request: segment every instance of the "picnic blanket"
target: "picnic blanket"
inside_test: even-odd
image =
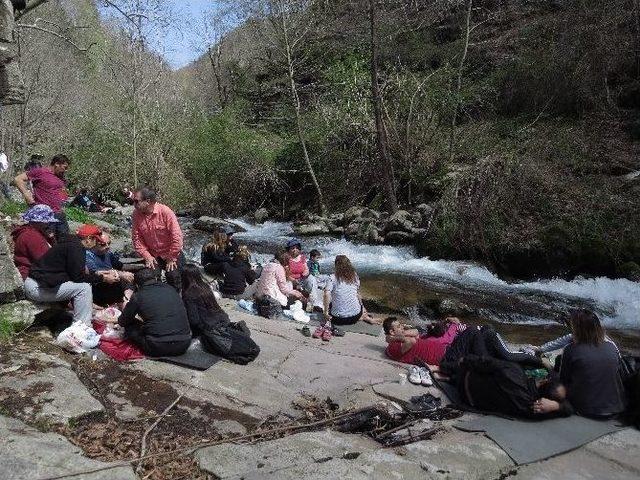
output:
[[[626,428],[614,420],[594,420],[576,415],[568,417],[537,421],[517,419],[511,419],[490,415],[484,415],[474,419],[457,421],[453,426],[464,431],[478,432],[482,431],[506,452],[516,464],[521,465],[546,459],[578,448],[605,435],[619,431]]]
[[[535,421],[531,420],[511,418],[507,416],[484,414],[463,402],[455,385],[447,381],[435,379],[435,384],[442,390],[452,403],[461,409],[480,414],[477,418],[456,421],[453,426],[459,430],[473,432],[483,432],[505,451],[514,462],[519,465],[540,461],[578,448],[603,436],[626,428],[614,420],[594,420],[576,415],[569,417]]]
[[[199,339],[193,339],[189,348],[183,355],[173,356],[149,357],[149,359],[173,364],[197,370],[206,370],[216,363],[221,360],[221,358],[204,350]]]

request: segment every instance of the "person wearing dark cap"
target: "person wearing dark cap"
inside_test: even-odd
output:
[[[100,229],[94,225],[82,225],[75,235],[65,236],[42,256],[32,264],[24,286],[26,297],[35,302],[55,302],[73,300],[73,319],[89,325],[91,323],[93,302],[91,284],[99,282],[116,283],[118,279],[114,271],[87,273],[85,250],[94,248],[101,233]]]

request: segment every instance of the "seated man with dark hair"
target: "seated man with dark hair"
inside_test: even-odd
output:
[[[191,332],[186,310],[180,296],[173,287],[158,280],[156,271],[145,268],[135,273],[134,280],[137,290],[126,305],[118,321],[125,330],[125,338],[140,346],[146,355],[153,356],[168,356],[181,355],[188,349],[191,339]]]
[[[457,381],[458,390],[465,403],[479,410],[517,417],[540,419],[571,416],[573,409],[566,399],[566,388],[558,382],[556,377],[540,380],[528,377],[520,364],[484,356],[468,355],[460,360]]]

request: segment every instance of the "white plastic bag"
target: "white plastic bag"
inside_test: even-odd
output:
[[[94,315],[94,321],[105,324],[112,324],[117,323],[118,319],[122,312],[118,309],[114,307],[110,307],[97,311]]]
[[[100,337],[93,328],[81,322],[75,322],[60,333],[56,339],[55,344],[72,353],[86,353],[87,350],[97,347]]]
[[[116,325],[107,325],[104,329],[100,335],[100,339],[108,340],[115,339],[124,339],[124,331],[120,326]]]

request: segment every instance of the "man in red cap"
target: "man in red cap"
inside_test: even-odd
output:
[[[32,264],[24,285],[26,297],[35,302],[55,302],[73,300],[73,319],[90,325],[92,317],[93,302],[91,284],[100,282],[113,283],[118,281],[116,273],[112,271],[89,273],[86,267],[86,261],[85,250],[95,247],[98,238],[102,233],[96,225],[82,225],[75,234],[64,237],[41,257]]]

